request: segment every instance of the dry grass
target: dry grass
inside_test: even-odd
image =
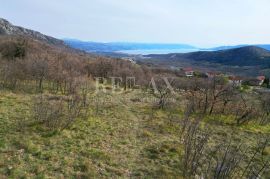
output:
[[[71,127],[60,132],[56,131],[48,131],[41,126],[33,122],[30,111],[31,107],[31,100],[32,96],[23,94],[16,94],[1,91],[0,96],[0,178],[17,178],[21,177],[30,178],[111,178],[128,178],[132,177],[139,178],[181,178],[181,158],[182,150],[179,138],[179,133],[180,129],[179,122],[183,112],[177,104],[171,110],[152,110],[152,104],[143,100],[144,94],[135,91],[130,93],[110,95],[110,94],[100,96],[98,100],[103,100],[97,111],[96,104],[92,104],[89,117],[86,119],[77,120]],[[216,123],[210,122],[214,119],[208,119],[210,129],[214,135],[212,142],[231,138],[237,142],[241,141],[247,143],[254,144],[257,135],[262,132],[256,127],[246,127],[241,128],[233,127],[227,123]],[[265,134],[269,133],[269,128],[261,127]]]

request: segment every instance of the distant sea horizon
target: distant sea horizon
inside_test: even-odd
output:
[[[158,49],[154,50],[156,49],[153,49],[149,50],[124,50],[118,51],[116,52],[123,53],[133,55],[143,55],[158,54],[162,54],[179,53],[186,53],[199,51],[202,49]]]

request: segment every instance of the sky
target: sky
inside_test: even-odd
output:
[[[74,0],[0,0],[0,17],[7,19],[13,24],[36,30],[48,35],[58,38],[69,38],[78,39],[86,41],[109,42],[137,42],[160,43],[179,43],[188,44],[200,47],[210,47],[222,45],[251,44],[270,44],[270,25],[269,21],[270,15],[270,0]]]

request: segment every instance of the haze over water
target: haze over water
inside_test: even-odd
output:
[[[155,50],[127,50],[119,51],[117,52],[124,53],[134,55],[141,55],[158,54],[162,54],[179,53],[187,53],[191,52],[200,51],[200,49],[159,49]]]

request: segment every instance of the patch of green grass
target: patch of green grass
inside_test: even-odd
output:
[[[79,119],[69,128],[62,131],[50,131],[46,130],[40,125],[34,122],[31,116],[32,95],[16,93],[4,92],[0,94],[0,178],[17,178],[21,177],[30,178],[181,178],[181,170],[180,172],[182,150],[179,138],[179,133],[181,128],[180,121],[183,117],[183,111],[180,105],[162,110],[153,109],[153,104],[150,102],[130,99],[143,99],[146,95],[135,90],[135,91],[122,94],[105,94],[95,98],[106,101],[105,103],[99,101],[100,109],[96,112],[96,103],[91,104],[89,111],[89,117],[85,119]],[[213,132],[211,140],[213,144],[217,141],[232,138],[236,142],[244,142],[252,145],[257,141],[255,136],[259,133],[270,133],[269,126],[258,126],[251,124],[242,127],[232,126],[233,121],[233,117],[229,116],[208,116],[204,120],[204,127]],[[268,147],[264,152],[268,155],[269,153]],[[25,125],[19,125],[20,122]]]
[[[255,133],[259,133],[268,134],[270,133],[270,124],[266,125],[261,125],[254,123],[249,123],[244,125],[243,125],[239,127],[240,129],[248,131]]]
[[[209,124],[225,125],[232,125],[236,123],[235,118],[234,116],[222,115],[208,115],[204,117],[204,122],[211,123]]]
[[[253,121],[251,121],[248,123],[238,126],[236,124],[235,118],[234,116],[218,115],[213,115],[209,116],[209,115],[204,118],[204,122],[211,124],[218,125],[229,126],[235,126],[239,130],[243,130],[255,133],[259,133],[270,134],[270,124],[265,125],[261,125]]]

